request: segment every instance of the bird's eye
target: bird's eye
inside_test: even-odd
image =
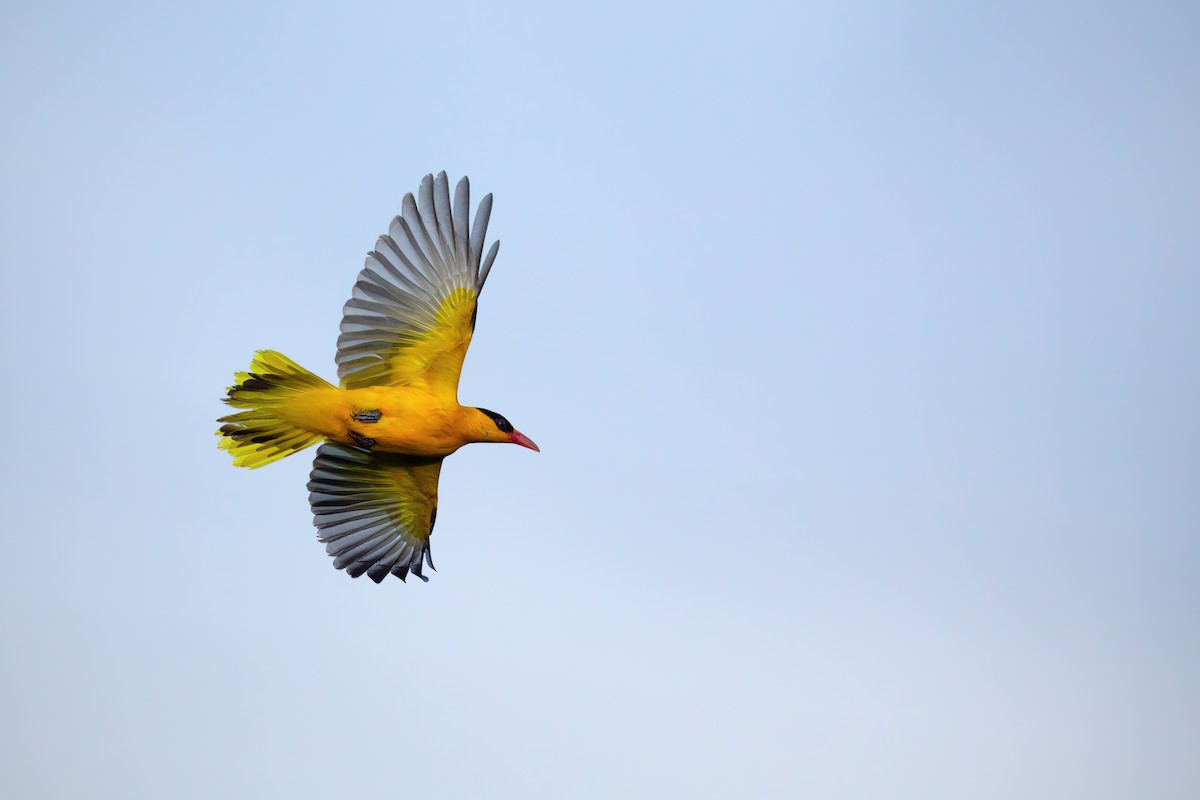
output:
[[[500,414],[481,408],[477,409],[492,419],[499,430],[505,433],[511,433],[515,430],[510,422]]]

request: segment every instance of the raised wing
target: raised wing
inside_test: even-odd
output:
[[[416,199],[409,193],[403,198],[401,215],[396,218],[368,256],[344,310],[336,360],[342,387],[351,388],[379,385],[423,385],[450,398],[456,398],[459,375],[474,327],[477,300],[499,248],[496,241],[484,257],[483,246],[493,200],[489,193],[480,203],[473,224],[468,231],[469,183],[465,176],[456,186],[452,208],[446,172],[423,178]]]
[[[308,484],[311,506],[320,541],[326,543],[327,553],[335,558],[334,565],[356,578],[365,573],[378,584],[390,573],[404,580],[410,571],[424,580],[423,562],[433,568],[429,542],[436,517],[438,480],[443,459],[420,458],[379,452],[371,453],[327,441],[318,450]]]

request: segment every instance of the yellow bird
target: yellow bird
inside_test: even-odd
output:
[[[538,451],[538,447],[499,413],[459,404],[457,394],[460,371],[475,328],[477,301],[498,251],[498,241],[484,255],[483,246],[492,205],[490,193],[480,203],[469,229],[469,183],[465,177],[456,185],[452,208],[447,175],[425,176],[416,195],[405,194],[401,211],[369,255],[344,309],[336,359],[340,386],[334,386],[276,351],[258,351],[248,372],[238,372],[223,401],[242,411],[220,418],[219,446],[230,453],[236,466],[256,468],[320,442],[308,485],[318,535],[335,565],[356,578],[365,573],[378,584],[390,573],[404,580],[410,571],[424,580],[423,563],[433,568],[429,542],[437,513],[437,488],[442,460],[469,442],[510,442]]]

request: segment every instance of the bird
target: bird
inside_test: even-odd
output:
[[[307,488],[317,533],[336,569],[380,583],[390,574],[405,581],[409,572],[428,582],[423,566],[434,569],[429,543],[437,515],[439,478],[443,460],[469,442],[511,443],[540,452],[540,448],[502,415],[484,408],[458,404],[459,374],[476,325],[478,299],[499,250],[498,240],[484,253],[485,239],[493,202],[491,193],[483,197],[469,226],[470,188],[466,176],[456,184],[452,201],[445,171],[424,176],[415,195],[404,194],[400,211],[368,255],[343,311],[336,357],[339,384],[335,386],[275,350],[257,350],[247,371],[237,371],[223,401],[239,411],[219,418],[218,443],[238,467],[257,468],[318,444]]]

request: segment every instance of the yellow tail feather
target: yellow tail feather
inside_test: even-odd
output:
[[[278,352],[266,350],[257,352],[248,372],[235,372],[235,385],[228,388],[225,402],[234,407],[246,410],[220,418],[218,422],[224,423],[216,434],[221,437],[219,447],[229,452],[236,466],[254,468],[267,464],[322,441],[324,436],[298,427],[280,417],[277,409],[302,394],[315,389],[332,389],[332,385]]]

